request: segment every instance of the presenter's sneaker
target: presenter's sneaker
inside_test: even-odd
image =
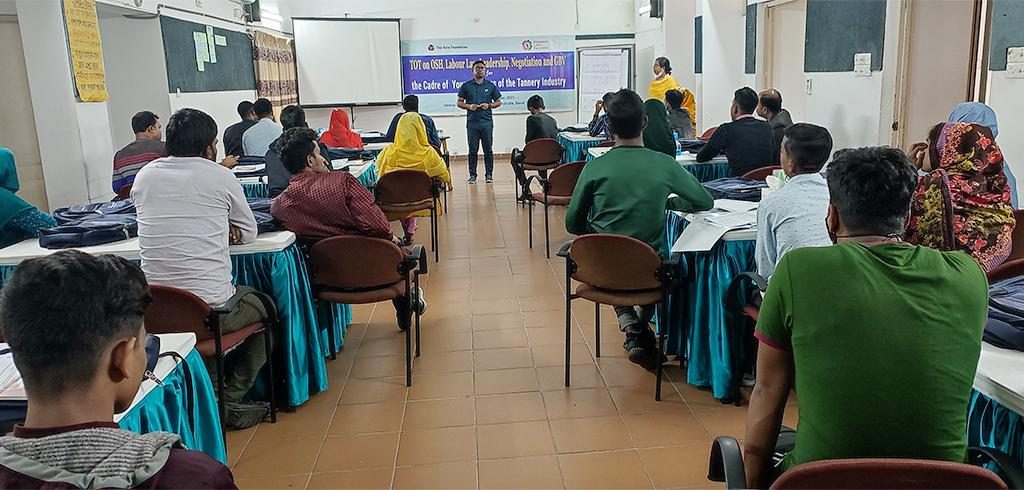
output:
[[[477,179],[476,176],[470,176],[467,181],[468,184],[475,184]]]
[[[422,288],[418,288],[416,296],[417,304],[417,308],[418,312],[421,316],[424,315],[427,309],[427,303],[424,292],[423,292]]]
[[[492,184],[494,181],[492,176],[486,176],[485,179],[485,183],[490,184]]]
[[[269,404],[264,402],[245,402],[241,403],[231,402],[225,402],[225,423],[228,429],[239,430],[252,427],[263,421],[270,414]]]

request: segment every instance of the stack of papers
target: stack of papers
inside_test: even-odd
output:
[[[337,171],[350,165],[350,159],[335,159],[330,161],[330,163],[332,170]]]
[[[23,400],[27,399],[20,373],[15,366],[12,355],[7,343],[0,343],[0,378],[0,400]]]
[[[265,164],[256,164],[254,165],[237,165],[231,169],[237,174],[244,174],[261,172],[265,170]]]
[[[751,211],[714,213],[710,214],[704,218],[704,222],[708,224],[724,228],[730,230],[750,228],[756,225],[757,215],[756,210]]]
[[[386,135],[385,134],[379,131],[364,131],[360,130],[356,132],[362,137],[383,137]]]
[[[758,209],[759,203],[755,202],[725,199],[714,200],[714,208],[719,210],[731,212],[745,212]]]

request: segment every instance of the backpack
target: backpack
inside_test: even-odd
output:
[[[991,285],[989,289],[989,313],[983,336],[985,342],[1000,348],[1024,351],[1024,276],[999,281]]]
[[[59,249],[98,245],[130,239],[138,235],[138,229],[135,214],[98,215],[60,224],[56,227],[39,229],[39,245],[44,248],[51,249]]]
[[[767,187],[766,181],[758,181],[736,177],[726,177],[703,183],[704,187],[709,191],[714,199],[729,199],[756,202],[760,202],[761,198],[761,189]]]
[[[61,225],[83,220],[100,218],[112,215],[136,215],[136,209],[132,199],[126,199],[117,201],[87,204],[83,205],[76,205],[64,208],[60,208],[54,211],[53,215],[58,224]]]
[[[271,202],[271,198],[248,198],[247,201],[254,215],[257,225],[257,233],[263,233],[282,229],[270,213]]]

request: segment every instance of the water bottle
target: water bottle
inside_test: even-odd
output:
[[[673,131],[673,135],[675,143],[675,149],[677,158],[678,157],[682,156],[682,145],[679,139],[679,135],[678,131]]]

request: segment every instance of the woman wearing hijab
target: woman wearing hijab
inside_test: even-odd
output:
[[[996,114],[992,108],[985,104],[978,102],[965,102],[956,106],[950,115],[949,122],[961,122],[977,124],[985,126],[991,130],[993,138],[998,139],[999,132]],[[1005,176],[1006,176],[1011,195],[1011,205],[1014,209],[1018,209],[1018,196],[1015,178],[1011,171],[1010,166],[1004,163],[1003,170]]]
[[[362,149],[363,145],[361,137],[356,133],[350,129],[350,125],[348,115],[343,109],[336,109],[332,111],[329,128],[320,138],[321,142],[329,147],[338,148],[349,148]]]
[[[957,250],[970,254],[987,272],[1005,261],[1011,250],[1011,236],[1015,223],[1010,201],[1010,192],[1003,171],[1003,156],[989,129],[977,124],[947,122],[939,124],[931,130],[926,147],[915,146],[911,156],[916,166],[928,174],[919,179],[919,185],[912,202],[911,216],[907,231],[907,241],[945,251]]]
[[[643,136],[644,146],[649,149],[660,152],[675,158],[676,154],[675,142],[667,116],[666,108],[664,103],[655,99],[650,99],[645,102],[644,106],[647,117],[647,124],[643,131]]]
[[[15,194],[20,189],[13,152],[6,148],[0,148],[0,249],[29,238],[39,237],[38,228],[55,227],[56,223],[52,216],[41,211]]]
[[[406,112],[399,120],[396,131],[394,143],[388,146],[379,154],[377,160],[378,172],[381,177],[395,170],[416,170],[424,172],[430,177],[439,179],[451,188],[451,176],[448,169],[440,155],[429,143],[422,118],[416,112]],[[429,216],[429,211],[421,211],[401,220],[405,234],[405,243],[410,244],[416,229],[416,216]]]

